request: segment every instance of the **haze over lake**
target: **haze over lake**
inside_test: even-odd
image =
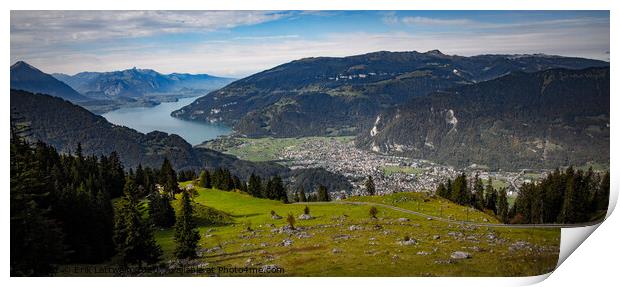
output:
[[[220,135],[225,135],[231,133],[231,128],[221,125],[199,122],[181,120],[170,116],[171,112],[181,108],[193,102],[197,97],[179,99],[177,102],[165,102],[153,107],[143,107],[123,108],[111,111],[102,115],[111,123],[128,127],[143,133],[151,132],[156,130],[168,133],[179,135],[192,145],[196,145],[208,140],[213,139]]]

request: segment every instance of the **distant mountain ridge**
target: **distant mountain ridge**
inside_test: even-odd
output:
[[[572,165],[578,166],[595,163],[609,164],[609,150],[610,85],[609,68],[589,68],[581,70],[553,69],[533,73],[515,72],[496,79],[471,85],[467,85],[413,99],[406,104],[378,114],[371,125],[366,126],[356,140],[358,146],[378,152],[427,159],[462,167],[475,164],[493,169],[550,168]]]
[[[190,74],[182,73],[162,74],[150,69],[141,69],[134,68],[126,70],[109,72],[82,72],[74,75],[58,74],[53,74],[53,76],[69,85],[81,93],[90,97],[98,99],[135,98],[143,97],[148,95],[174,93],[186,93],[192,91],[201,92],[219,88],[233,81],[235,79],[218,77],[205,74]]]
[[[469,85],[489,80],[515,72],[533,72],[555,68],[580,69],[591,67],[606,67],[610,64],[602,61],[578,58],[542,55],[483,55],[469,57],[446,55],[437,50],[422,52],[388,52],[384,51],[340,58],[328,57],[306,58],[286,63],[236,81],[197,100],[193,103],[172,113],[176,117],[198,121],[221,122],[232,125],[238,133],[253,137],[268,136],[284,137],[322,135],[354,135],[363,127],[372,122],[380,111],[400,105],[414,98],[461,85]]]
[[[22,61],[18,61],[10,67],[10,85],[11,89],[23,90],[35,93],[43,93],[58,97],[74,102],[84,102],[90,100],[63,82]]]

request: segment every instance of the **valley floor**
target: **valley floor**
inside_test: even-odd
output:
[[[380,154],[356,147],[353,137],[313,137],[291,138],[247,138],[230,136],[207,142],[204,146],[251,161],[274,161],[288,166],[293,169],[321,167],[329,171],[343,175],[353,186],[353,190],[349,193],[338,191],[329,191],[337,197],[347,197],[351,195],[365,195],[365,189],[364,184],[368,176],[372,176],[375,183],[378,194],[390,194],[396,192],[416,190],[435,190],[438,184],[463,172],[472,178],[476,173],[484,180],[492,179],[495,188],[507,187],[509,198],[517,195],[512,193],[524,182],[534,180],[544,175],[544,172],[504,171],[500,172],[488,171],[480,166],[463,170],[425,160]]]

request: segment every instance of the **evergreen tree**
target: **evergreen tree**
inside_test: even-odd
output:
[[[233,188],[239,190],[243,190],[244,187],[243,184],[238,176],[234,176],[232,177],[233,183]]]
[[[45,276],[52,275],[56,270],[56,264],[60,263],[66,254],[62,244],[63,234],[57,223],[49,217],[48,209],[42,205],[47,201],[49,194],[41,192],[46,182],[41,180],[41,175],[37,173],[38,161],[31,157],[31,148],[11,128],[10,159],[10,276]]]
[[[320,185],[318,189],[318,196],[317,200],[320,201],[330,201],[329,193],[328,192],[326,187],[322,185]]]
[[[452,189],[452,197],[451,195],[452,201],[453,201],[459,204],[464,205],[468,204],[470,201],[470,195],[471,193],[468,188],[466,175],[463,172],[461,175],[456,178],[453,184]]]
[[[163,194],[157,191],[152,192],[149,197],[150,200],[149,205],[149,215],[151,220],[154,225],[161,227],[167,228],[173,226],[175,223],[175,212],[170,202],[171,196],[166,193]]]
[[[444,198],[448,199],[450,198],[450,194],[447,189],[443,183],[440,183],[437,188],[435,192],[436,195],[441,197]]]
[[[302,202],[307,202],[307,198],[305,192],[305,190],[303,186],[301,186],[299,192],[299,201]]]
[[[201,187],[206,188],[210,188],[212,187],[211,182],[211,176],[208,171],[209,170],[202,170],[200,174],[199,179],[198,185]]]
[[[124,195],[121,200],[120,205],[115,223],[114,242],[116,243],[121,262],[124,264],[132,264],[153,263],[157,262],[162,254],[161,248],[157,244],[154,238],[152,225],[142,217],[144,207],[139,201],[137,197],[137,188],[132,180],[128,180],[125,184],[124,191]]]
[[[159,172],[159,184],[163,186],[164,191],[172,195],[180,192],[178,185],[177,175],[172,166],[169,160],[165,158],[162,164],[161,168]]]
[[[497,206],[497,214],[502,222],[504,223],[508,223],[508,206],[506,189],[502,187],[499,191],[499,194]]]
[[[256,197],[261,197],[262,193],[262,185],[260,177],[255,175],[256,174],[252,173],[249,179],[248,186],[248,193],[253,196]]]
[[[474,179],[474,193],[472,197],[472,206],[477,209],[479,210],[483,210],[485,206],[484,189],[483,183],[478,174],[477,173]],[[490,190],[487,190],[487,192],[492,190],[492,185]],[[490,183],[491,179],[489,179]],[[488,185],[487,188],[489,187]]]
[[[288,203],[288,196],[285,188],[284,187],[282,180],[278,175],[277,175],[272,178],[272,192],[273,196],[271,199],[277,200],[281,201],[285,203]]]
[[[378,213],[378,209],[374,206],[372,206],[369,211],[369,214],[371,218],[375,219],[378,217],[376,217]]]
[[[197,245],[200,238],[199,232],[196,228],[196,224],[193,217],[193,211],[192,204],[189,192],[183,190],[181,201],[181,208],[175,226],[175,232],[174,239],[176,244],[176,248],[174,253],[176,257],[180,259],[191,258],[196,258],[196,253]]]
[[[375,195],[375,185],[372,176],[368,176],[368,177],[365,183],[366,192],[367,194],[372,196]]]
[[[139,164],[136,170],[134,180],[136,185],[140,188],[140,187],[143,188],[145,187],[145,176],[143,168],[141,164]]]
[[[607,210],[609,205],[610,185],[610,175],[608,170],[604,175],[599,186],[596,189],[593,199],[594,212],[601,210]]]
[[[575,190],[575,176],[573,168],[569,167],[566,171],[566,182],[564,198],[562,209],[558,218],[558,223],[574,223],[577,216],[576,203],[578,197]]]
[[[486,192],[486,199],[484,203],[484,207],[494,212],[494,214],[497,214],[498,209],[497,205],[498,195],[497,190],[492,186],[492,182],[487,183]]]

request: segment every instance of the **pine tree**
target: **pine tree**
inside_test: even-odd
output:
[[[249,179],[248,186],[248,193],[253,196],[256,197],[261,197],[262,193],[262,185],[260,177],[255,175],[256,174],[252,173]]]
[[[477,173],[474,179],[474,191],[472,203],[473,207],[479,210],[483,210],[485,206],[484,189],[483,183],[478,174]],[[489,179],[490,183],[491,179]],[[487,192],[489,191],[491,190],[487,190]],[[487,188],[489,187],[488,185]],[[492,185],[491,188],[492,190]]]
[[[172,166],[169,160],[165,158],[160,169],[159,182],[163,187],[165,191],[172,195],[178,193],[180,190],[178,186],[177,175]]]
[[[66,254],[63,244],[63,234],[56,221],[49,217],[49,210],[41,205],[48,200],[49,194],[41,193],[46,182],[41,180],[41,176],[37,171],[37,166],[40,162],[32,158],[30,146],[20,138],[11,126],[10,159],[10,276],[43,276],[52,275],[56,270],[55,265],[63,260]]]
[[[484,203],[484,208],[488,209],[492,211],[496,214],[498,213],[497,200],[498,202],[498,195],[497,191],[492,185],[492,181],[490,178],[489,181],[486,187],[486,193]]]
[[[174,253],[176,257],[180,259],[191,258],[196,258],[196,253],[197,245],[200,238],[199,232],[196,228],[196,224],[193,217],[193,208],[189,192],[183,190],[181,201],[181,209],[177,218],[177,221],[175,225],[175,232],[174,239],[176,244],[176,248]]]
[[[272,188],[272,192],[273,196],[271,199],[277,200],[281,201],[285,203],[288,203],[288,196],[285,188],[284,187],[282,180],[278,175],[277,175],[272,178],[272,184],[271,182]]]
[[[198,185],[201,187],[206,188],[210,188],[212,187],[211,182],[211,176],[207,170],[202,170],[200,174],[199,179]]]
[[[302,202],[307,202],[307,198],[305,192],[305,190],[303,186],[300,187],[299,196],[299,201]]]
[[[604,175],[601,181],[599,186],[597,187],[595,192],[593,202],[594,200],[594,211],[604,210],[608,209],[609,202],[610,188],[610,174],[608,170]]]
[[[461,175],[456,178],[453,184],[452,189],[452,197],[451,195],[452,201],[453,201],[459,204],[464,205],[468,204],[470,201],[470,195],[471,193],[468,188],[466,175],[463,172]]]
[[[375,195],[375,185],[372,176],[369,175],[365,183],[366,192],[367,194],[372,196]]]
[[[143,219],[143,207],[137,197],[137,188],[132,180],[128,180],[125,184],[124,191],[124,195],[121,201],[115,223],[114,241],[116,244],[120,259],[123,264],[132,264],[153,263],[157,262],[162,254],[161,248],[157,244],[154,238],[152,225],[147,221]]]
[[[375,219],[378,217],[376,217],[378,213],[378,209],[374,206],[372,206],[369,210],[369,214],[371,218]]]
[[[449,199],[450,195],[450,194],[443,183],[440,183],[437,188],[435,192],[436,195],[443,198]]]
[[[171,196],[165,193],[163,194],[157,191],[150,194],[149,213],[150,218],[154,225],[161,227],[167,228],[173,226],[175,223],[175,212],[170,202]]]
[[[502,222],[504,223],[508,223],[508,206],[506,189],[504,188],[499,189],[499,194],[497,206],[497,214]]]
[[[317,200],[320,201],[330,201],[329,193],[328,192],[326,187],[322,185],[320,185],[318,189],[318,196]]]
[[[561,212],[557,220],[560,223],[574,223],[577,215],[576,206],[576,202],[577,196],[575,190],[574,171],[571,165],[566,171],[566,182],[564,195],[564,199]]]

